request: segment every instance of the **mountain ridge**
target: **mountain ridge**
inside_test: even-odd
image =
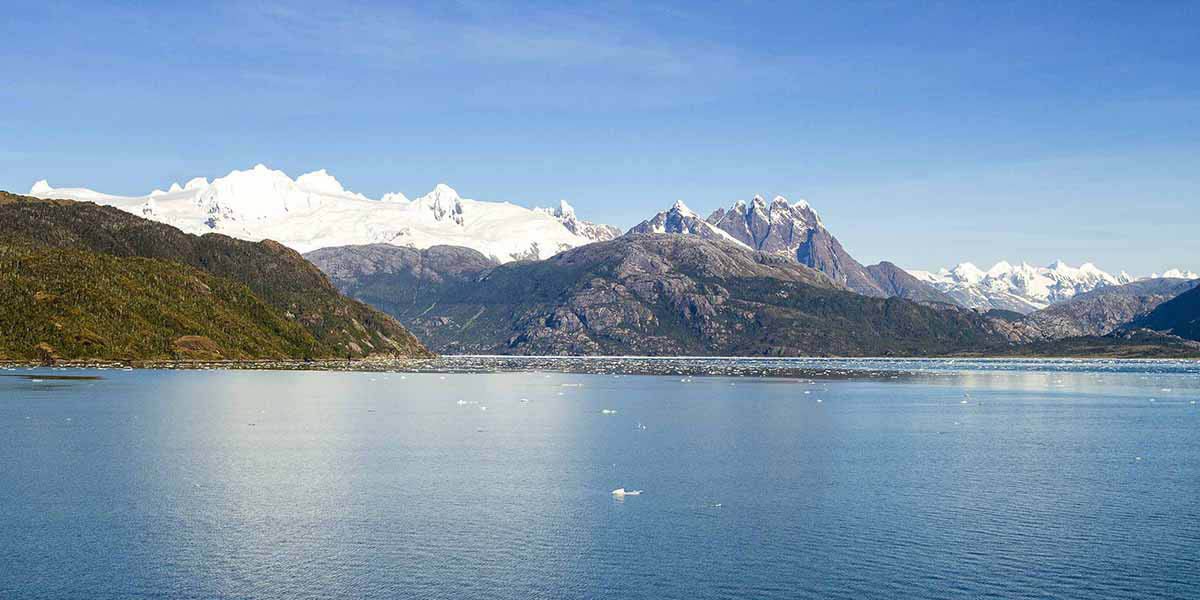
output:
[[[1150,278],[1137,279],[1124,272],[1112,275],[1087,262],[1076,269],[1059,260],[1043,267],[1037,267],[1024,262],[1015,265],[1003,260],[986,271],[969,262],[961,263],[952,269],[941,269],[938,273],[909,269],[910,274],[950,296],[961,305],[982,310],[996,309],[1009,310],[1027,314],[1097,289],[1122,285]],[[1200,278],[1197,274],[1172,269],[1168,272],[1187,279]]]
[[[873,297],[900,297],[922,301],[954,303],[954,299],[886,261],[866,268],[851,256],[836,238],[825,227],[819,216],[809,203],[803,200],[792,202],[781,196],[776,196],[768,203],[763,196],[756,195],[749,202],[740,200],[727,209],[719,207],[706,219],[689,209],[681,201],[630,229],[628,234],[667,233],[695,235],[703,239],[727,239],[746,249],[784,257],[824,273],[854,292]]]
[[[69,200],[43,200],[0,192],[0,241],[14,266],[5,282],[12,305],[5,305],[6,340],[28,339],[30,330],[53,336],[63,345],[91,356],[116,351],[113,344],[83,344],[72,337],[121,339],[126,326],[156,336],[153,346],[132,344],[135,350],[169,356],[169,343],[162,337],[172,330],[183,337],[201,330],[210,332],[213,315],[230,322],[254,323],[263,338],[284,337],[290,343],[272,346],[291,358],[363,356],[376,353],[428,356],[428,351],[398,322],[366,305],[342,296],[323,273],[293,250],[273,241],[248,242],[217,234],[197,236],[113,208]],[[216,289],[226,293],[216,299],[228,310],[207,315],[205,306],[178,289],[181,284],[203,296]],[[92,298],[92,303],[113,309],[109,319],[93,320],[74,298]],[[162,306],[141,302],[136,294],[140,289],[147,297],[160,298]],[[57,298],[57,303],[44,304],[44,315],[30,307],[40,306],[38,298]],[[239,357],[253,355],[253,343],[240,350],[226,348]],[[9,349],[9,354],[30,354],[28,345]],[[82,276],[81,264],[93,267],[96,277]],[[35,278],[22,269],[33,264],[40,265]],[[142,278],[129,279],[122,270],[140,273]],[[109,282],[112,294],[92,279]],[[144,312],[153,310],[158,317],[146,320]],[[78,274],[74,279],[60,276],[64,271]],[[109,332],[99,335],[98,326]]]
[[[393,314],[425,339],[433,349],[450,353],[583,354],[814,355],[928,355],[962,348],[999,347],[1008,343],[986,319],[973,311],[950,306],[934,308],[903,299],[872,298],[853,293],[824,274],[786,257],[748,250],[727,240],[665,234],[628,234],[617,239],[576,248],[546,260],[487,265],[485,256],[474,256],[481,269],[436,277],[426,272],[429,264],[455,262],[439,254],[463,251],[449,248],[418,250],[380,246],[324,249],[307,254],[344,292]],[[403,266],[380,270],[379,260]]]
[[[302,252],[328,246],[373,243],[385,243],[420,248],[444,244],[472,247],[501,262],[545,257],[613,233],[612,228],[580,220],[565,202],[557,210],[529,209],[506,202],[484,202],[461,197],[453,188],[441,182],[425,195],[411,201],[401,193],[389,193],[376,200],[345,189],[340,182],[323,169],[293,178],[260,164],[248,170],[235,170],[212,181],[197,176],[182,186],[174,184],[166,191],[156,189],[145,196],[127,197],[104,194],[85,188],[54,188],[43,179],[32,186],[30,196],[88,201],[110,206],[196,234],[219,233],[251,241],[271,239]]]

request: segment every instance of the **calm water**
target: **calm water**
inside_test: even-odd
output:
[[[1195,363],[872,362],[929,371],[921,377],[863,381],[499,373],[457,374],[250,372],[1,371],[0,383],[0,598],[598,598],[1200,598],[1200,407],[1200,367]],[[44,380],[44,375],[98,375],[96,380]],[[609,493],[619,486],[646,492],[618,500]]]

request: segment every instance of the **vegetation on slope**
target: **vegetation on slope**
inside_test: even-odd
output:
[[[377,353],[421,356],[429,353],[401,324],[365,304],[343,297],[320,272],[297,253],[272,241],[253,243],[218,235],[196,236],[110,208],[69,201],[48,201],[0,193],[0,247],[6,260],[0,292],[0,351],[8,358],[37,358],[47,354],[46,345],[63,358],[154,358],[219,355],[226,358],[279,357],[301,358],[361,356]]]

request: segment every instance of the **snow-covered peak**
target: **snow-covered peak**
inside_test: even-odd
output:
[[[986,273],[987,276],[996,277],[1003,276],[1012,273],[1015,269],[1009,262],[1002,260],[993,265]]]
[[[1169,278],[1192,279],[1200,279],[1200,274],[1188,270],[1184,270],[1176,268],[1172,268],[1163,272],[1161,275],[1156,273],[1151,274],[1149,278]]]
[[[558,208],[556,212],[556,216],[567,218],[575,218],[575,208],[565,200],[560,200]]]
[[[942,269],[935,274],[924,271],[909,271],[912,275],[927,281],[965,305],[980,309],[1000,308],[1025,312],[1030,312],[1073,297],[1078,294],[1105,287],[1129,283],[1135,280],[1123,271],[1115,277],[1089,262],[1075,268],[1060,259],[1044,267],[1032,266],[1023,260],[1018,266],[1002,260],[984,272],[970,263],[963,263],[950,270]],[[1174,270],[1175,275],[1184,277],[1188,274]]]
[[[173,182],[168,191],[168,193],[178,193],[183,191],[183,189],[177,182]]]
[[[989,274],[980,269],[972,263],[968,262],[964,262],[957,265],[952,269],[948,271],[943,268],[940,272],[945,275],[950,276],[961,281],[973,283],[981,280]]]
[[[338,195],[347,193],[341,183],[324,169],[320,169],[312,172],[300,175],[296,180],[296,184],[301,188],[307,191],[334,195]]]
[[[579,236],[595,241],[604,241],[613,239],[621,235],[621,230],[612,226],[587,222],[582,220],[577,217],[574,207],[565,200],[560,200],[557,208],[539,208],[533,209],[556,219],[569,231]]]
[[[273,239],[304,253],[322,247],[354,244],[383,243],[419,248],[442,244],[471,247],[501,262],[518,259],[543,258],[597,239],[610,239],[620,233],[614,228],[577,221],[571,209],[571,221],[575,229],[551,215],[508,203],[464,200],[454,189],[442,183],[413,203],[400,193],[386,194],[379,202],[348,190],[331,174],[322,169],[295,178],[261,164],[246,170],[235,170],[212,181],[196,176],[181,188],[177,185],[142,196],[122,197],[81,188],[55,189],[46,180],[36,183],[29,194],[41,197],[93,201],[174,226],[194,234],[215,232],[253,241]]]
[[[691,210],[682,200],[676,200],[671,208],[671,212],[675,212],[688,217],[698,217],[698,215]]]
[[[454,188],[439,182],[431,192],[417,199],[414,204],[429,210],[435,220],[450,220],[460,225],[464,223],[462,199]]]

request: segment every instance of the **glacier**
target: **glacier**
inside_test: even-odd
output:
[[[95,202],[176,227],[192,234],[217,233],[252,241],[275,240],[302,253],[325,247],[377,243],[384,243],[421,249],[437,245],[451,245],[472,248],[500,262],[541,258],[612,235],[612,228],[579,220],[571,206],[563,201],[557,210],[531,209],[506,202],[487,202],[463,198],[447,184],[438,184],[431,192],[412,201],[400,193],[389,193],[376,200],[348,190],[325,169],[303,174],[293,180],[285,173],[260,164],[250,169],[233,171],[211,181],[197,176],[182,186],[173,183],[167,191],[157,189],[143,196],[115,196],[84,188],[54,188],[45,179],[32,185],[30,196]]]
[[[1100,269],[1090,262],[1077,267],[1072,267],[1060,259],[1043,267],[1034,266],[1024,262],[1015,265],[1005,261],[999,262],[986,271],[969,262],[961,263],[951,269],[941,269],[937,272],[908,269],[911,275],[934,286],[964,306],[983,310],[996,309],[1009,310],[1026,314],[1093,290],[1153,278],[1168,278],[1191,279],[1200,278],[1199,274],[1174,268],[1161,275],[1156,273],[1147,277],[1135,278],[1124,272],[1113,275]]]

